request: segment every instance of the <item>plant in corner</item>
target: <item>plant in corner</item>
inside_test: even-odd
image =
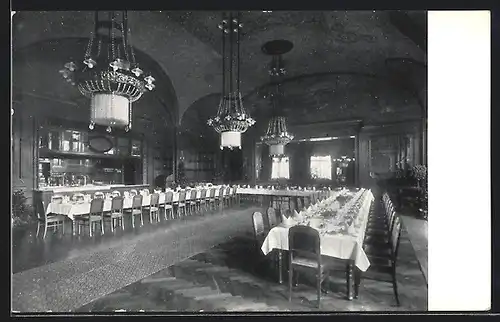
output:
[[[23,190],[16,190],[12,195],[12,209],[11,218],[12,226],[16,227],[25,224],[29,223],[31,218],[30,217],[31,211],[30,207],[26,204],[27,199],[24,194]]]
[[[411,174],[412,172],[412,177],[416,180],[419,190],[419,209],[420,215],[423,219],[427,220],[428,212],[428,172],[427,166],[423,165],[417,165],[412,168]]]

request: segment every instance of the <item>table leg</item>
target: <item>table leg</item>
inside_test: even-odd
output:
[[[278,250],[278,268],[279,280],[279,284],[282,284],[283,282],[283,254],[282,250]]]
[[[354,275],[353,277],[354,271],[354,266],[352,261],[349,261],[346,268],[346,272],[347,292],[347,296],[348,300],[353,300],[354,296],[353,293]]]
[[[359,293],[359,287],[361,279],[361,271],[357,268],[355,266],[354,271],[355,269],[354,276],[354,298],[356,298],[357,300]]]

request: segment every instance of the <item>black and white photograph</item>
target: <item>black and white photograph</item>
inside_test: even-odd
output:
[[[429,146],[436,142],[428,138],[431,109],[451,108],[428,103],[428,57],[428,10],[299,10],[99,11],[18,11],[12,13],[11,68],[11,312],[23,314],[47,312],[72,314],[264,312],[426,312],[431,309],[428,229],[440,212],[429,206],[429,199],[439,200],[439,192],[429,188],[428,171],[433,171]],[[475,167],[472,160],[461,175],[473,175]],[[464,158],[476,153],[470,145]]]

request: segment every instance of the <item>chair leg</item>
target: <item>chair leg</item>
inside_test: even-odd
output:
[[[38,237],[40,229],[40,222],[38,222],[37,225],[37,230],[36,237]]]
[[[396,300],[397,305],[399,308],[400,304],[399,297],[398,295],[397,282],[395,274],[393,276],[393,287]]]
[[[44,225],[45,226],[44,229],[44,233],[43,238],[47,237],[46,236],[47,231],[48,227],[48,225],[46,221]]]
[[[140,216],[141,216],[140,220],[141,218],[141,226],[145,225],[144,224],[143,221],[143,215],[141,212]]]
[[[65,224],[65,220],[62,220],[62,233],[64,236]]]
[[[101,234],[104,235],[104,221],[102,218],[100,222],[101,230]]]
[[[134,214],[131,215],[132,227],[135,228],[135,218]]]
[[[290,264],[289,271],[289,279],[288,277],[289,283],[289,302],[293,301],[292,300],[292,295],[293,273],[293,268]]]
[[[111,229],[112,234],[114,231],[114,223],[115,219],[113,218],[112,217],[110,223]]]
[[[355,268],[354,277],[354,298],[356,298],[356,300],[359,296],[359,289],[361,278],[361,272],[359,269]]]
[[[90,237],[92,237],[93,223],[89,221],[89,233]]]
[[[322,274],[321,270],[318,270],[317,275],[317,307],[320,308],[321,298],[321,286],[322,282],[321,280]]]

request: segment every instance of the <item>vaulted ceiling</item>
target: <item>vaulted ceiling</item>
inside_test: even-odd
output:
[[[392,87],[394,71],[386,65],[388,59],[426,63],[425,28],[426,12],[348,11],[251,11],[242,13],[243,30],[241,49],[241,83],[245,104],[261,115],[267,114],[258,110],[267,108],[261,93],[270,80],[267,71],[270,58],[262,52],[261,47],[267,41],[279,39],[290,40],[295,46],[284,57],[289,82],[285,86],[286,93],[290,94],[289,109],[302,109],[311,106],[311,111],[327,112],[333,118],[357,116],[356,105],[361,105],[362,96],[374,104],[366,108],[376,111],[381,116],[399,108],[398,115],[406,113],[404,105],[413,99],[405,88]],[[179,123],[185,114],[186,120],[181,122],[206,121],[206,115],[216,112],[218,96],[221,90],[221,34],[217,26],[221,18],[221,12],[201,11],[186,12],[178,11],[129,11],[129,23],[132,33],[132,44],[143,54],[143,58],[154,62],[148,64],[161,80],[155,94]],[[29,86],[52,95],[65,95],[57,82],[64,84],[57,72],[64,63],[75,56],[80,50],[78,42],[65,41],[61,39],[80,39],[88,37],[93,27],[93,12],[81,11],[77,12],[17,12],[13,19],[13,41],[14,57],[30,46],[39,48],[26,59],[33,65],[51,62],[35,69],[17,68],[18,79],[24,80],[36,74],[42,85],[32,81]],[[78,99],[78,93],[69,93],[67,99]],[[391,96],[378,93],[388,93],[392,90],[401,92]],[[308,115],[307,111],[302,111],[297,115]],[[383,97],[379,101],[373,97]]]

